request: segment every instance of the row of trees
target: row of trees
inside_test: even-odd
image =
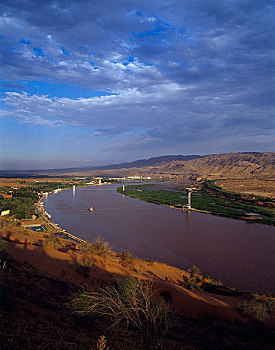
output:
[[[33,185],[22,187],[18,189],[12,189],[11,187],[5,186],[5,188],[1,188],[3,193],[7,194],[11,192],[13,197],[9,198],[5,198],[0,195],[0,211],[10,210],[10,214],[15,216],[18,219],[27,219],[32,217],[35,213],[35,208],[34,204],[38,201],[41,192],[50,192],[57,188],[67,188],[72,186],[72,183],[54,182],[45,182]]]

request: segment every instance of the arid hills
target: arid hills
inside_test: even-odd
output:
[[[209,179],[226,178],[253,178],[260,177],[271,178],[275,177],[275,152],[253,153],[230,153],[209,155],[186,160],[162,161],[162,157],[160,157],[160,162],[156,162],[152,165],[125,167],[109,169],[91,170],[76,170],[70,173],[76,173],[85,175],[128,176],[132,175],[147,176],[162,178],[193,178],[204,177]]]
[[[270,177],[275,175],[275,153],[246,154],[232,153],[212,155],[186,161],[173,162],[170,164],[160,166],[160,171],[164,173],[168,173],[175,176],[187,176],[196,177],[200,176],[215,179],[219,177],[241,178],[248,177],[248,178],[262,176]]]
[[[191,180],[198,181],[203,179],[214,180],[216,184],[224,189],[244,193],[249,193],[257,195],[275,198],[275,152],[269,152],[259,153],[253,152],[249,153],[233,153],[217,154],[202,156],[191,156],[192,159],[182,160],[171,160],[168,158],[163,161],[164,156],[159,158],[159,162],[154,158],[153,164],[141,166],[146,163],[139,162],[139,166],[130,167],[131,163],[127,163],[127,167],[115,168],[111,169],[111,165],[107,169],[89,170],[80,170],[72,172],[64,172],[63,174],[95,176],[109,176],[120,177],[135,176],[150,177],[157,180],[163,180],[167,179],[174,180]],[[146,164],[150,163],[149,159]]]

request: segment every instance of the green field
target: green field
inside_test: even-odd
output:
[[[232,197],[232,200],[221,198],[217,196],[208,194],[201,191],[194,191],[192,194],[192,208],[197,210],[209,212],[209,213],[214,215],[254,222],[271,225],[275,225],[275,210],[268,208],[255,205],[247,204],[236,201],[236,198]],[[124,193],[121,186],[116,190],[125,195],[152,203],[172,206],[176,208],[183,208],[187,203],[187,198],[182,197],[187,197],[187,193],[185,189],[172,190],[153,190],[147,187],[151,185],[135,185],[131,186],[126,186]],[[252,213],[257,214],[251,217],[245,213]]]
[[[18,219],[27,219],[32,217],[35,213],[35,204],[42,196],[41,192],[50,192],[59,187],[63,189],[72,187],[72,184],[68,183],[60,182],[43,182],[31,185],[17,189],[13,189],[9,186],[0,187],[0,207],[0,211],[10,210],[10,214],[15,216]],[[6,194],[10,192],[12,192],[12,198],[5,198],[1,194]]]

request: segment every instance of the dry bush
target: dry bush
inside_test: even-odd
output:
[[[87,242],[84,242],[80,244],[79,249],[81,252],[86,253],[91,253],[96,254],[105,258],[109,255],[110,251],[110,246],[108,242],[104,240],[105,239],[100,236],[98,236],[95,240],[95,241],[91,243]]]
[[[194,265],[193,265],[186,271],[190,273],[190,277],[193,278],[197,275],[201,274],[200,273],[200,272],[199,268]]]
[[[71,255],[72,259],[72,266],[73,264],[76,268],[76,271],[81,274],[86,278],[88,278],[91,270],[94,264],[95,260],[93,256],[89,253],[76,254],[74,253]]]
[[[6,255],[7,253],[7,242],[5,241],[1,238],[0,239],[0,257],[2,257]]]
[[[92,244],[93,249],[94,253],[99,255],[105,258],[106,257],[109,255],[110,251],[110,246],[108,242],[104,240],[105,239],[100,236],[98,236],[94,242]]]
[[[44,239],[43,245],[47,247],[54,247],[55,249],[59,249],[61,247],[61,243],[59,238],[54,234],[51,234],[45,241]]]
[[[189,290],[199,290],[200,288],[200,281],[196,278],[190,278],[187,276],[183,275],[182,277],[182,281],[181,283],[183,287]]]
[[[159,331],[165,331],[168,327],[168,306],[163,302],[156,302],[155,297],[156,292],[153,289],[152,282],[129,277],[117,279],[115,284],[105,286],[91,291],[83,290],[76,294],[70,303],[75,313],[81,316],[85,316],[93,314],[97,314],[108,317],[112,320],[112,325],[117,327],[121,326],[127,328],[133,326],[146,332],[146,335],[157,333]]]
[[[241,314],[248,315],[252,317],[254,319],[259,321],[263,321],[267,319],[270,315],[271,312],[274,305],[273,301],[269,299],[268,301],[262,301],[256,298],[254,298],[250,301],[244,301],[238,305],[239,310]]]
[[[101,336],[98,340],[96,347],[96,349],[94,350],[109,350],[109,347],[107,347],[107,344],[105,336]]]
[[[124,251],[118,254],[120,260],[120,264],[125,267],[132,267],[134,263],[134,259],[131,253],[127,250],[125,251]]]

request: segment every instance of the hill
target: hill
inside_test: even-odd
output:
[[[154,157],[147,159],[142,159],[131,162],[126,162],[117,164],[113,164],[104,166],[82,167],[74,168],[49,169],[31,170],[0,170],[0,176],[35,175],[43,174],[45,175],[60,174],[64,174],[78,172],[82,172],[103,170],[114,169],[131,168],[135,167],[137,168],[141,167],[157,165],[164,162],[179,161],[184,161],[199,158],[202,156],[198,155],[185,155],[187,156],[179,155],[166,155],[164,156]]]
[[[163,179],[167,178],[172,179],[196,179],[200,177],[211,179],[217,179],[222,177],[231,178],[254,178],[258,177],[275,178],[275,152],[268,152],[260,153],[252,152],[250,153],[246,152],[244,153],[233,153],[217,154],[202,156],[168,156],[152,158],[148,160],[141,160],[130,163],[126,163],[114,166],[110,166],[96,170],[92,169],[88,170],[79,169],[73,171],[63,172],[63,174],[94,175],[111,176],[115,175],[120,176],[128,176],[137,175]],[[172,157],[178,157],[174,160]]]
[[[275,175],[275,152],[267,152],[265,153],[231,153],[210,155],[187,161],[174,161],[169,164],[162,164],[159,169],[159,171],[165,174],[170,174],[175,176],[179,175],[192,176],[196,177],[200,176],[214,179],[221,177],[240,178],[262,176],[271,177]]]
[[[128,162],[103,166],[91,167],[55,169],[37,170],[16,170],[0,171],[0,176],[31,175],[51,175],[55,174],[62,175],[68,175],[115,176],[144,175],[153,177],[164,178],[192,178],[204,177],[210,179],[216,179],[224,177],[229,178],[254,178],[258,177],[275,178],[275,152],[244,152],[242,153],[230,153],[207,155],[203,156],[197,155],[169,155],[137,160],[132,162]]]

